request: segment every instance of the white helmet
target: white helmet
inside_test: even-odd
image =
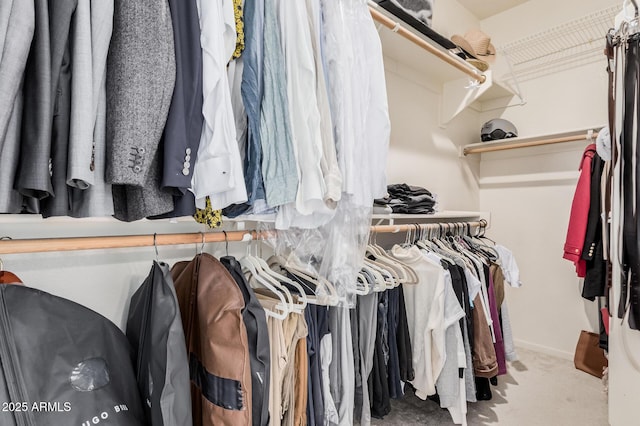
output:
[[[481,139],[483,142],[503,139],[517,137],[517,130],[515,126],[510,122],[504,119],[498,118],[497,119],[493,119],[487,122],[482,126],[481,133]]]

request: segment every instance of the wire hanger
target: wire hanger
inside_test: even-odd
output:
[[[155,251],[155,259],[159,264],[159,254],[157,244],[157,233],[154,233],[153,239],[153,243]]]

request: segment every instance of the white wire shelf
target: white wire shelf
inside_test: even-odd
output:
[[[513,68],[512,77],[520,81],[524,81],[583,65],[604,59],[603,50],[605,46],[605,37],[609,29],[614,25],[615,17],[620,10],[620,5],[614,5],[565,23],[501,46],[500,50],[510,62]]]

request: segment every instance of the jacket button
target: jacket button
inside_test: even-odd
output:
[[[191,152],[191,148],[186,148],[185,153],[188,155],[190,155],[192,151]]]
[[[141,147],[137,149],[138,153],[143,154],[146,152],[145,148],[143,147]]]
[[[185,157],[185,161],[188,161],[186,162],[190,161],[191,158],[190,155],[187,154]]]
[[[182,171],[183,175],[187,176],[188,174],[189,176],[189,170],[188,168],[184,168]]]
[[[140,173],[141,171],[141,167],[139,165],[135,165],[133,169],[135,173]]]
[[[190,168],[190,164],[187,160],[187,162],[184,162],[183,165],[184,168],[188,169]]]

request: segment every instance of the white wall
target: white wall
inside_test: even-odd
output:
[[[433,69],[428,61],[432,55],[420,49],[401,50],[412,43],[394,34],[393,39],[383,38],[393,43],[383,44],[387,87],[391,124],[391,140],[387,168],[388,183],[406,183],[425,187],[439,196],[439,210],[464,210],[477,211],[479,207],[479,190],[477,181],[479,173],[479,158],[473,158],[466,161],[459,159],[459,146],[469,143],[479,132],[477,113],[469,108],[445,126],[440,126],[441,120],[442,87],[439,80],[443,73],[435,70],[437,66],[455,77],[457,72],[452,67],[442,67],[442,61],[436,60]],[[435,1],[433,29],[444,35],[463,34],[469,28],[480,26],[480,21],[454,0]],[[398,51],[407,53],[399,56]]]
[[[522,344],[572,359],[580,329],[597,329],[597,315],[592,303],[583,301],[580,295],[581,288],[572,264],[562,258],[564,241],[579,164],[586,142],[482,154],[480,178],[480,208],[492,212],[492,235],[516,254],[522,274],[524,288],[507,291],[515,338]],[[602,61],[520,83],[522,92],[527,102],[525,106],[480,114],[481,123],[499,115],[514,123],[521,136],[531,136],[601,126],[607,121],[607,85],[604,56]],[[613,2],[597,1],[568,1],[532,0],[481,22],[483,31],[491,35],[493,43],[498,46],[609,6]]]
[[[597,329],[597,316],[592,303],[584,301],[580,296],[581,289],[572,264],[562,258],[568,220],[580,161],[586,141],[553,146],[529,148],[482,154],[480,178],[480,209],[492,212],[492,236],[515,252],[521,269],[524,287],[516,290],[509,289],[508,296],[515,337],[521,344],[571,358],[581,329]],[[526,106],[507,109],[501,116],[515,124],[521,136],[544,134],[591,127],[597,130],[606,120],[606,94],[607,78],[602,64],[595,64],[566,71],[523,83],[522,89],[527,101]],[[494,113],[481,113],[481,119],[485,121],[495,117]]]
[[[479,194],[477,180],[479,169],[479,160],[461,161],[458,154],[458,146],[478,133],[477,123],[477,113],[469,110],[464,112],[444,129],[439,127],[440,93],[425,81],[429,76],[418,75],[410,69],[389,58],[385,58],[386,76],[391,124],[391,140],[387,168],[388,183],[406,183],[424,187],[437,194],[440,210],[479,210]]]

